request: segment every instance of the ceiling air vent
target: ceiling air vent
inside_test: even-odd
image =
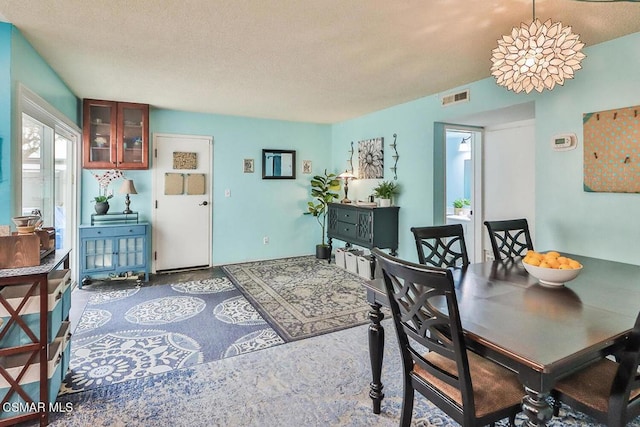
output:
[[[470,99],[470,90],[468,89],[463,90],[463,91],[456,93],[443,96],[441,99],[442,106],[446,106],[464,102],[468,102]]]

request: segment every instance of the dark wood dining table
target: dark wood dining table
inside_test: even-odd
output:
[[[621,348],[634,323],[640,309],[640,266],[570,254],[566,255],[581,262],[583,268],[578,277],[561,287],[551,288],[540,285],[537,279],[527,273],[519,258],[471,264],[466,268],[453,269],[457,297],[467,344],[471,350],[497,362],[516,372],[523,386],[523,411],[528,416],[528,426],[544,426],[552,417],[552,410],[546,398],[557,380],[574,372]],[[383,306],[388,308],[388,300],[379,270],[375,279],[366,283],[367,298],[370,305],[369,348],[372,372],[370,391],[374,413],[380,413],[381,403],[384,396],[381,375],[384,349]]]

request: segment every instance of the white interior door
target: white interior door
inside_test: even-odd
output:
[[[154,271],[161,271],[211,266],[211,254],[212,242],[211,235],[212,213],[211,197],[212,177],[212,137],[157,134],[154,138],[154,225],[153,229]]]

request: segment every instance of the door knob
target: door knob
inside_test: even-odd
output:
[[[207,201],[203,201],[203,202],[198,205],[201,206],[207,206],[208,204],[208,202]]]

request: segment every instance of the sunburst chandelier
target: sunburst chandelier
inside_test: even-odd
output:
[[[533,21],[529,24],[521,23],[520,27],[514,27],[510,35],[505,35],[498,41],[498,45],[492,52],[492,64],[491,71],[496,80],[497,84],[517,93],[524,91],[529,94],[534,89],[540,93],[545,89],[552,90],[556,84],[563,85],[565,80],[573,78],[575,71],[581,68],[580,62],[586,57],[580,50],[585,46],[579,39],[579,35],[573,34],[569,26],[565,27],[559,22],[553,23],[550,18],[542,24],[535,16],[535,0],[533,4]]]

